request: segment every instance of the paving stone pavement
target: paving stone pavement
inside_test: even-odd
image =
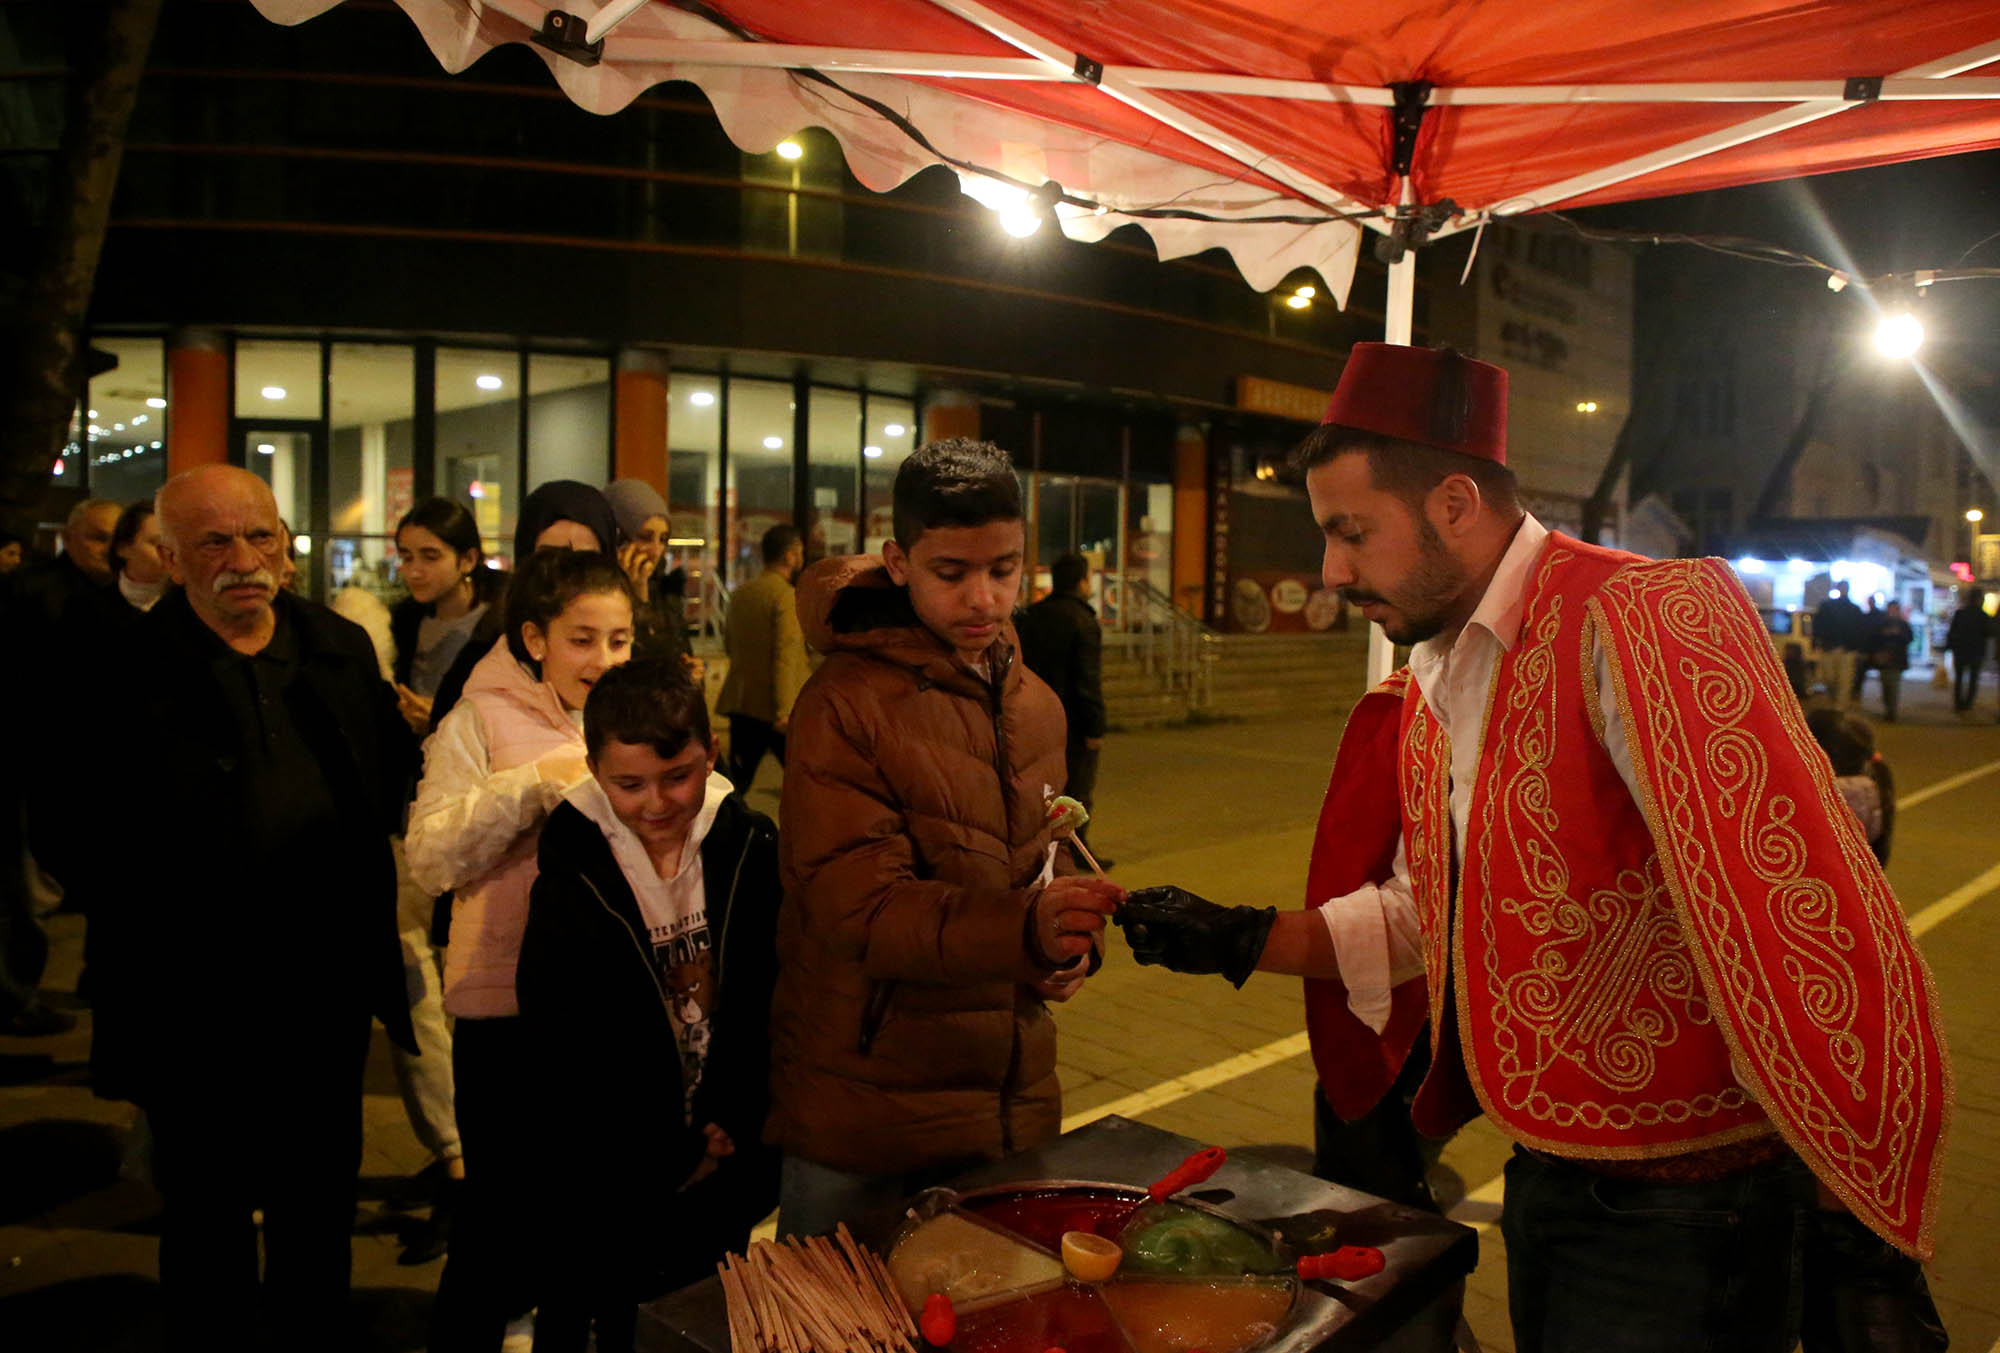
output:
[[[144,1186],[119,1179],[120,1129],[131,1120],[129,1108],[93,1099],[86,1080],[87,1032],[56,1039],[0,1039],[0,1345],[42,1351],[155,1349],[153,1197]],[[1286,724],[1224,724],[1114,736],[1106,745],[1092,842],[1127,886],[1174,882],[1220,901],[1295,906],[1301,899],[1311,833],[1342,722],[1336,713]],[[2000,1341],[2000,1251],[1985,1228],[2000,1221],[2000,993],[1992,968],[2000,947],[2000,871],[1963,908],[1922,935],[1939,987],[1954,1059],[1957,1097],[1932,1283],[1957,1349],[1981,1353]],[[1300,1033],[1304,1020],[1298,983],[1258,975],[1239,992],[1222,982],[1139,968],[1115,941],[1102,972],[1057,1015],[1066,1112],[1083,1113]],[[1889,875],[1912,916],[2000,866],[2000,732],[1990,685],[1977,721],[1960,723],[1942,696],[1914,676],[1906,684],[1904,722],[1877,728],[1905,801]],[[386,1185],[421,1165],[378,1038],[367,1076],[364,1202],[355,1241],[357,1299],[371,1350],[416,1350],[440,1263],[405,1269],[395,1264],[401,1220],[381,1202]],[[1293,1055],[1138,1114],[1142,1121],[1226,1146],[1311,1147],[1311,1068],[1305,1055]],[[1442,1179],[1450,1193],[1475,1192],[1456,1214],[1476,1224],[1498,1220],[1497,1189],[1481,1189],[1499,1173],[1508,1145],[1482,1120],[1445,1147]],[[1487,1225],[1465,1304],[1468,1321],[1486,1349],[1511,1350],[1505,1303],[1505,1256],[1497,1228]],[[52,989],[73,984],[81,931],[74,917],[53,917]],[[752,800],[775,813],[780,771],[768,761]],[[1984,767],[1988,772],[1939,794],[1926,788]]]

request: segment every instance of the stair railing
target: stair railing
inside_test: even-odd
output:
[[[1175,603],[1169,594],[1144,579],[1107,574],[1102,579],[1106,612],[1116,617],[1128,647],[1135,650],[1143,672],[1159,678],[1164,689],[1182,694],[1191,711],[1206,710],[1212,701],[1215,633],[1191,613]]]

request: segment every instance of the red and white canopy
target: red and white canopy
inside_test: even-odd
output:
[[[1298,266],[1313,267],[1344,302],[1363,225],[1383,231],[1412,218],[1434,236],[1507,214],[1655,196],[2000,146],[2000,7],[1991,0],[1615,0],[1448,0],[1421,8],[1393,0],[1220,2],[1216,0],[717,0],[680,6],[657,0],[398,0],[447,70],[460,71],[496,44],[534,40],[557,81],[579,106],[610,114],[662,81],[688,80],[704,90],[729,136],[747,152],[763,152],[808,125],[832,131],[861,183],[885,191],[932,163],[952,164],[967,192],[998,210],[1053,212],[1067,236],[1090,241],[1136,221],[1166,258],[1221,246],[1255,287],[1267,290]],[[297,24],[340,0],[251,0],[270,19]]]

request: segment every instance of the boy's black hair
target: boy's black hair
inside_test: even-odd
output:
[[[677,658],[662,657],[632,661],[609,670],[593,685],[584,707],[584,731],[588,757],[594,764],[609,741],[648,745],[664,760],[678,756],[692,741],[706,748],[711,742],[711,728],[704,694]]]
[[[1021,520],[1024,516],[1019,482],[1007,453],[992,443],[964,438],[950,438],[927,443],[908,457],[899,468],[893,486],[893,525],[895,542],[906,551],[912,548],[925,530],[942,527],[977,527],[996,521]]]
[[[1075,594],[1088,573],[1088,562],[1081,554],[1067,553],[1056,559],[1051,568],[1051,595],[1064,596]]]
[[[630,581],[611,556],[597,552],[555,547],[536,550],[510,582],[506,602],[506,640],[511,654],[539,674],[540,668],[527,651],[522,635],[523,626],[532,623],[545,634],[553,621],[579,596],[602,593],[615,593],[634,600]]]

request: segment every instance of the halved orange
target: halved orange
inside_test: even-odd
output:
[[[1080,1281],[1097,1282],[1109,1279],[1116,1271],[1122,1259],[1122,1249],[1117,1243],[1090,1232],[1073,1230],[1062,1233],[1061,1250],[1063,1261],[1070,1274]]]

